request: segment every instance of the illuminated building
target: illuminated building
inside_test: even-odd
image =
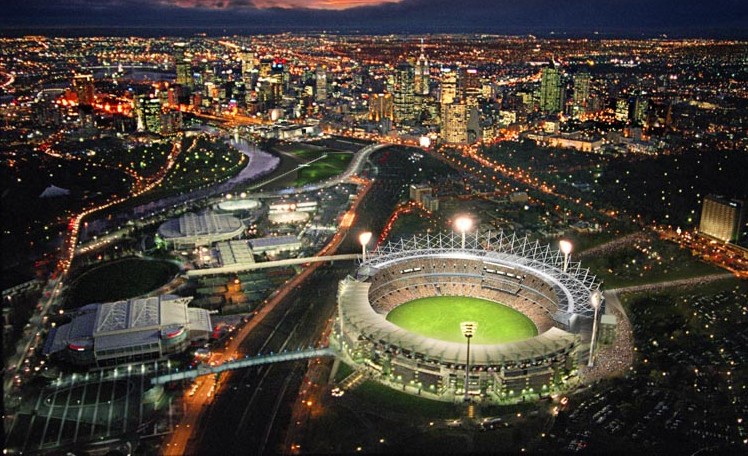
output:
[[[176,43],[175,46],[177,50],[175,56],[176,84],[192,89],[194,88],[194,80],[191,62],[185,55],[185,49],[186,43]]]
[[[162,117],[161,102],[159,98],[149,98],[142,96],[136,99],[136,113],[139,131],[147,131],[159,134],[162,130]]]
[[[373,94],[369,99],[369,120],[376,122],[379,122],[385,119],[393,120],[393,99],[391,94]]]
[[[386,385],[411,394],[429,391],[438,400],[453,402],[456,394],[468,393],[486,402],[518,402],[567,390],[575,386],[577,364],[585,351],[580,348],[593,319],[592,295],[600,286],[588,272],[577,265],[564,271],[564,256],[559,252],[519,237],[500,234],[498,240],[475,235],[462,247],[458,233],[415,237],[407,244],[400,242],[381,246],[350,276],[339,282],[337,316],[330,345],[374,379],[380,379]],[[464,296],[477,297],[509,306],[531,320],[537,331],[537,335],[512,342],[477,344],[471,349],[467,379],[466,372],[468,354],[464,342],[426,335],[401,327],[386,318],[389,312],[414,300],[435,296]]]
[[[540,99],[540,108],[541,112],[549,114],[560,112],[562,107],[561,98],[561,89],[560,74],[558,69],[554,67],[545,67],[542,71],[541,76]]]
[[[465,144],[468,142],[467,121],[467,106],[461,101],[448,104],[442,104],[442,114],[441,137],[445,143],[454,144]]]
[[[394,85],[393,89],[394,97],[394,114],[396,122],[402,122],[412,120],[415,115],[414,83],[415,71],[413,66],[410,63],[404,62],[397,66],[394,76]]]
[[[164,295],[155,297],[141,298],[85,306],[76,311],[71,322],[52,329],[44,347],[44,354],[76,365],[91,366],[112,366],[130,362],[159,359],[184,352],[192,342],[207,341],[212,332],[210,316],[207,310],[187,307],[192,298]]]
[[[572,111],[572,117],[576,119],[588,111],[588,103],[590,91],[590,73],[582,72],[574,75],[574,87]]]
[[[316,101],[324,103],[327,99],[327,81],[326,66],[317,66],[315,74],[315,87],[316,93],[315,97]]]
[[[702,207],[701,218],[699,226],[699,234],[707,236],[725,242],[735,242],[740,238],[745,208],[745,202],[735,199],[728,199],[718,195],[709,195],[704,198]]]
[[[94,77],[90,74],[75,75],[73,81],[73,88],[76,93],[78,100],[78,104],[84,106],[93,106],[95,101]]]
[[[443,104],[450,104],[456,99],[457,93],[457,79],[456,75],[457,74],[446,68],[442,69],[442,73],[440,93],[440,102]]]
[[[478,106],[478,99],[481,95],[482,87],[479,72],[474,68],[469,68],[465,70],[463,81],[463,86],[465,103],[469,108]]]
[[[429,93],[430,79],[430,69],[429,64],[424,52],[423,43],[423,39],[421,39],[421,52],[415,66],[414,94],[419,95],[426,95]]]
[[[627,98],[620,98],[616,100],[615,118],[617,121],[624,122],[628,121],[629,117],[629,111],[630,103]]]

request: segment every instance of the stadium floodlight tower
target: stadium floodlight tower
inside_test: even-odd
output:
[[[564,255],[563,272],[567,272],[568,267],[569,263],[569,258],[571,251],[572,253],[573,246],[571,242],[567,240],[561,240],[559,243],[560,249]]]
[[[461,248],[465,250],[466,242],[466,232],[472,228],[473,223],[472,219],[466,216],[459,216],[455,221],[455,227],[461,234],[461,241],[462,239]]]
[[[602,299],[602,293],[598,290],[596,290],[591,293],[590,298],[590,302],[594,309],[593,324],[590,346],[590,350],[588,362],[588,367],[593,367],[593,354],[594,346],[597,330],[598,311],[601,305]]]
[[[467,348],[465,370],[465,383],[464,387],[465,391],[464,396],[464,400],[466,403],[469,402],[469,384],[470,362],[470,341],[474,334],[477,328],[478,324],[477,322],[472,322],[468,321],[466,322],[461,322],[460,325],[462,333],[466,339],[467,343]]]
[[[359,240],[362,246],[362,261],[365,262],[366,260],[366,247],[372,237],[372,232],[362,232],[359,236]]]

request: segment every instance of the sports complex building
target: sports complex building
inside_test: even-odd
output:
[[[385,383],[411,393],[424,393],[444,401],[456,400],[465,394],[466,364],[469,370],[468,395],[490,402],[508,402],[536,398],[563,390],[576,383],[576,369],[581,357],[586,359],[587,340],[590,336],[594,311],[591,298],[600,288],[594,277],[577,263],[568,264],[564,273],[564,255],[550,246],[501,233],[471,235],[463,242],[458,234],[417,237],[382,246],[360,265],[355,275],[340,282],[338,293],[338,312],[332,345],[341,350],[343,356],[370,375]],[[469,348],[461,326],[463,319],[477,324]],[[521,329],[508,337],[501,336],[504,326],[516,326]],[[420,305],[404,319],[394,318],[399,311]],[[430,327],[443,319],[448,327],[429,332]]]
[[[185,351],[193,342],[207,341],[212,333],[211,319],[207,310],[187,307],[191,297],[184,298],[170,295],[133,299],[100,304],[91,304],[78,309],[70,322],[52,329],[45,343],[44,354],[72,364],[84,366],[110,366],[139,361],[159,359]]]
[[[158,233],[167,243],[171,243],[176,248],[191,247],[203,245],[209,245],[215,242],[236,238],[242,235],[245,227],[239,218],[226,214],[219,214],[209,211],[201,214],[186,213],[177,218],[166,221],[158,228]]]

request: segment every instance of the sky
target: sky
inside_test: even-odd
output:
[[[60,28],[66,29],[132,27],[159,29],[165,34],[179,28],[229,31],[233,33],[259,31],[341,31],[346,32],[407,33],[471,32],[504,34],[551,33],[577,35],[599,34],[628,36],[669,34],[683,36],[748,36],[748,0],[1,0],[0,33],[10,33],[14,30]]]

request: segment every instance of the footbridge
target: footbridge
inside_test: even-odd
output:
[[[156,385],[162,385],[171,382],[177,381],[190,380],[201,376],[213,374],[218,374],[226,371],[280,362],[293,361],[330,356],[335,356],[335,352],[329,348],[320,348],[316,349],[310,349],[273,354],[261,355],[249,358],[226,362],[216,366],[200,366],[195,369],[191,369],[167,374],[151,378],[151,384]]]
[[[241,272],[251,270],[281,267],[318,262],[329,262],[361,259],[361,254],[342,254],[334,255],[296,258],[273,261],[254,263],[256,262],[238,263],[220,267],[188,270],[186,273],[188,277],[222,274],[227,274]]]

